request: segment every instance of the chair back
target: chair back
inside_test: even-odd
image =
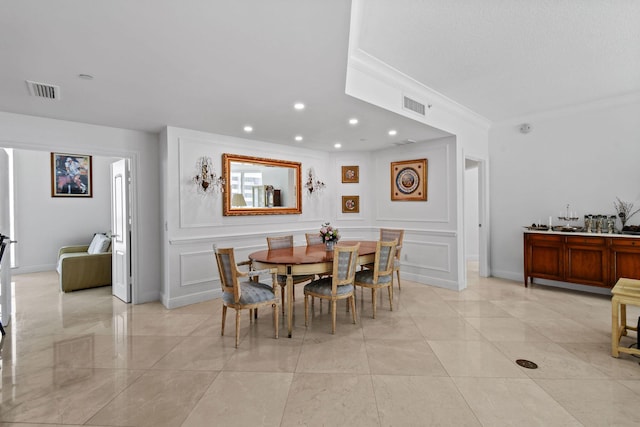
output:
[[[288,236],[267,237],[268,250],[287,248],[293,247],[293,235],[286,235]]]
[[[380,241],[388,241],[397,240],[396,250],[395,254],[395,258],[400,259],[400,254],[403,241],[404,230],[400,229],[386,229],[380,228]]]
[[[397,244],[397,240],[387,241],[383,241],[381,240],[377,242],[374,265],[373,272],[373,279],[374,283],[377,283],[379,277],[393,274],[395,252]]]
[[[233,248],[218,248],[214,246],[215,255],[219,272],[221,287],[223,292],[233,294],[236,303],[240,300],[241,294],[241,288],[239,284]]]
[[[305,233],[306,240],[307,244],[307,246],[311,245],[324,244],[322,236],[318,233]]]
[[[340,246],[336,245],[334,248],[333,257],[332,290],[332,295],[336,296],[337,292],[338,286],[354,284],[355,275],[357,266],[358,251],[361,243],[358,243],[354,246]]]

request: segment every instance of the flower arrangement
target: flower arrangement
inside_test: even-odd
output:
[[[616,198],[617,202],[614,202],[614,207],[616,210],[618,216],[621,220],[623,228],[625,227],[627,221],[634,215],[640,211],[639,209],[632,211],[634,204],[629,202],[625,202],[619,199],[621,198]]]
[[[332,227],[329,222],[323,224],[320,230],[320,235],[322,236],[323,242],[337,242],[340,238],[338,229]]]

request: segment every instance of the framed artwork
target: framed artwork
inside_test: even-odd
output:
[[[396,162],[391,162],[391,201],[427,201],[427,159],[419,159],[417,160],[412,160]]]
[[[51,193],[52,197],[92,197],[92,156],[86,155],[62,153],[55,153],[51,152]]]
[[[359,196],[342,196],[342,213],[359,213]]]
[[[342,183],[358,183],[359,181],[359,166],[342,166]]]

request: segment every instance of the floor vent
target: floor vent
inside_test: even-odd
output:
[[[538,365],[534,362],[524,359],[520,359],[516,360],[516,362],[518,365],[528,369],[537,369],[538,367]]]
[[[404,96],[404,108],[408,110],[412,111],[424,116],[425,115],[426,107],[425,105],[421,103],[406,96]]]
[[[60,86],[42,83],[27,80],[26,82],[28,86],[30,95],[43,98],[59,100],[61,97],[60,90]]]

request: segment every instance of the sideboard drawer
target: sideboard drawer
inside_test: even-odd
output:
[[[566,238],[566,244],[579,245],[598,245],[604,247],[605,243],[605,238],[601,237],[574,236],[570,236]]]
[[[617,247],[636,247],[640,248],[640,239],[632,238],[615,238],[611,239],[611,245]]]
[[[548,242],[561,243],[563,239],[563,235],[555,235],[551,234],[549,235],[538,233],[530,233],[526,235],[529,237],[527,238],[531,241],[540,242]]]

